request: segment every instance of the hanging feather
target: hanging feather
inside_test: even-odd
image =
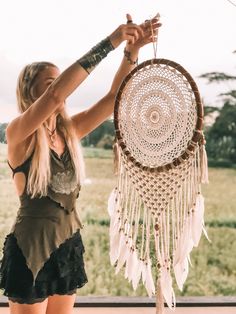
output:
[[[136,259],[134,265],[133,263],[134,269],[132,281],[132,285],[134,290],[136,290],[138,286],[139,281],[140,282],[142,271],[142,261],[140,259]],[[137,257],[137,254],[136,255]]]
[[[192,237],[194,245],[194,246],[198,246],[200,239],[203,227],[204,221],[204,200],[203,196],[199,193],[196,198],[196,202],[195,206],[193,210],[192,229]]]
[[[189,269],[188,258],[185,258],[184,261],[178,262],[178,263],[174,265],[174,271],[176,282],[181,292],[183,290],[183,286],[187,278],[188,273]]]
[[[156,293],[155,292],[155,286],[152,273],[151,264],[151,260],[149,259],[146,264],[146,274],[145,287],[150,298],[151,297]]]

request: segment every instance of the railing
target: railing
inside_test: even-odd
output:
[[[155,307],[155,298],[141,297],[116,297],[92,296],[88,297],[84,296],[76,296],[75,307],[107,307],[111,308],[112,307],[116,308],[121,307],[128,307],[126,308],[135,307],[133,308],[142,307]],[[236,296],[228,297],[216,297],[181,297],[177,298],[177,307],[236,307]],[[0,296],[0,307],[8,307],[8,299],[4,296]],[[236,308],[235,311],[236,314]]]

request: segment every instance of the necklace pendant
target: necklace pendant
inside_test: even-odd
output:
[[[51,141],[54,142],[55,142],[56,138],[56,134],[54,134],[50,136]]]
[[[55,148],[57,147],[57,144],[56,146],[54,142],[52,142],[52,147]]]
[[[52,134],[51,136],[50,134],[50,140],[53,147],[55,148],[58,146],[55,144],[56,140],[56,134]]]

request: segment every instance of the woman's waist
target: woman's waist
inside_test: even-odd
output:
[[[48,215],[54,214],[52,215],[59,215],[61,210],[63,209],[59,204],[47,197],[37,198],[32,199],[28,197],[29,198],[20,199],[20,206],[18,211],[18,215],[23,216],[31,215],[35,216]]]
[[[14,225],[17,224],[25,222],[27,224],[31,224],[33,225],[34,223],[38,224],[40,220],[43,224],[47,221],[51,221],[51,223],[56,223],[56,225],[61,225],[59,224],[68,225],[75,224],[80,228],[82,228],[82,224],[79,217],[77,210],[73,210],[72,212],[67,212],[57,207],[46,208],[44,207],[32,208],[26,207],[28,208],[19,208],[15,221]]]
[[[20,211],[26,211],[30,210],[34,211],[39,209],[40,208],[45,211],[50,210],[50,211],[54,210],[58,210],[62,209],[68,213],[68,214],[73,211],[76,207],[76,199],[77,199],[79,195],[79,191],[77,190],[73,191],[73,193],[67,194],[69,195],[65,194],[56,193],[50,189],[49,188],[47,196],[37,197],[30,198],[32,197],[28,194],[24,194],[19,197],[20,203]]]

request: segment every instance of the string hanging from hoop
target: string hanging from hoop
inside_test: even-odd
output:
[[[155,60],[157,57],[157,37],[155,38],[153,29],[152,25],[151,18],[149,20],[152,36],[153,47],[154,55]],[[160,14],[158,12],[154,18],[160,18]]]

